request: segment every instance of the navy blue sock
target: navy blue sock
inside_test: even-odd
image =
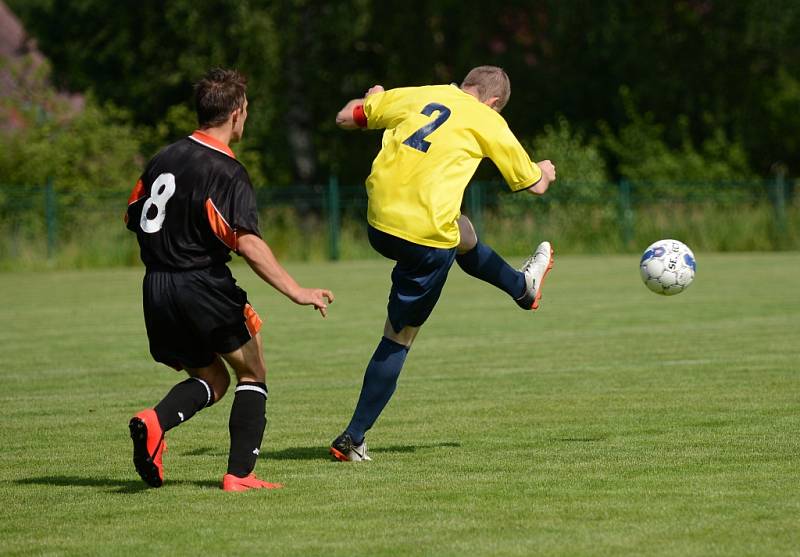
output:
[[[463,254],[457,255],[456,260],[461,269],[470,275],[489,283],[508,293],[512,298],[516,299],[523,295],[526,287],[523,273],[511,267],[507,262],[488,246],[479,241],[476,246],[471,250]]]
[[[352,419],[346,430],[355,442],[360,443],[366,433],[373,425],[390,399],[395,390],[398,378],[408,352],[408,347],[383,337],[380,342],[367,367],[359,399]]]

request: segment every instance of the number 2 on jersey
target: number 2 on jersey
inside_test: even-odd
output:
[[[174,174],[168,173],[163,173],[158,176],[151,187],[151,195],[147,199],[143,205],[140,219],[140,226],[143,231],[147,233],[153,233],[157,232],[162,228],[166,213],[166,202],[174,195],[176,187]],[[148,218],[148,214],[153,206],[158,210],[152,218]]]
[[[427,116],[431,116],[434,112],[438,112],[437,118],[417,130],[402,143],[423,152],[427,152],[431,144],[425,138],[443,124],[451,116],[451,110],[445,106],[437,103],[430,103],[422,109],[421,113]]]

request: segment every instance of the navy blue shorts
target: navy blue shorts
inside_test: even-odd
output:
[[[392,272],[392,286],[387,307],[389,320],[394,330],[398,332],[407,326],[419,327],[427,320],[438,300],[456,255],[456,248],[444,249],[419,245],[383,232],[368,226],[368,237],[371,245],[378,253],[397,262]]]

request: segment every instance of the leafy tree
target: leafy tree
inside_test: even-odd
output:
[[[653,113],[640,114],[627,89],[623,87],[621,95],[629,121],[624,123],[616,135],[607,124],[601,125],[604,135],[603,145],[619,160],[619,173],[623,177],[637,182],[671,184],[686,182],[743,182],[755,176],[749,166],[746,154],[741,144],[729,140],[723,130],[718,128],[697,147],[690,136],[688,118],[681,115],[676,118],[681,137],[681,145],[676,148],[670,147],[664,140],[665,126],[655,121]]]
[[[379,143],[375,134],[344,134],[335,129],[332,116],[345,101],[379,82],[389,87],[457,81],[475,64],[497,64],[506,68],[513,82],[512,100],[505,114],[518,136],[533,138],[560,113],[586,138],[618,136],[631,124],[627,107],[618,93],[623,86],[654,125],[639,130],[654,133],[667,151],[710,156],[719,142],[739,146],[754,172],[766,176],[777,161],[800,174],[800,151],[797,147],[800,69],[800,4],[795,0],[657,0],[648,3],[596,0],[592,2],[437,0],[422,3],[358,0],[315,2],[308,0],[178,0],[111,3],[98,0],[8,0],[54,65],[57,86],[76,91],[92,91],[101,102],[109,101],[130,111],[136,126],[159,127],[160,132],[147,135],[142,151],[147,156],[165,140],[187,133],[176,127],[184,118],[163,126],[191,97],[190,85],[211,65],[235,66],[250,76],[251,115],[245,142],[236,152],[258,166],[266,184],[318,183],[334,172],[346,183],[362,181]],[[608,148],[603,153],[612,172],[629,165],[623,152]],[[688,166],[705,174],[703,165]]]
[[[109,104],[102,104],[89,95],[82,109],[78,110],[64,98],[60,97],[48,83],[48,68],[43,64],[34,76],[30,76],[21,95],[7,98],[0,105],[0,113],[5,121],[13,112],[24,124],[0,132],[0,173],[5,183],[17,184],[23,187],[39,187],[51,179],[61,191],[76,193],[89,193],[105,190],[119,191],[131,188],[141,170],[142,159],[139,153],[141,133],[129,124],[130,114]]]
[[[533,153],[535,160],[550,159],[557,162],[558,182],[557,195],[567,197],[574,195],[597,200],[602,194],[602,190],[609,181],[606,164],[597,145],[592,142],[587,143],[582,132],[575,131],[564,116],[558,115],[555,125],[549,124],[545,126],[543,132],[537,135],[532,142],[528,152]]]

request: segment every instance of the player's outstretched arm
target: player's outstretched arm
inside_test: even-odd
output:
[[[354,116],[354,109],[358,106],[363,106],[364,98],[352,99],[339,111],[336,117],[336,123],[340,128],[348,130],[359,129]]]
[[[257,235],[249,233],[245,233],[237,236],[238,253],[242,256],[257,275],[280,292],[299,305],[313,305],[324,318],[327,314],[328,304],[334,301],[333,293],[328,289],[306,288],[299,286],[296,282],[277,260],[268,245]]]
[[[350,100],[338,113],[336,118],[336,122],[339,127],[350,130],[357,129],[365,127],[365,119],[361,122],[357,121],[354,110],[359,107],[363,107],[364,102],[366,98],[373,94],[383,92],[384,88],[380,85],[375,85],[368,90],[363,98],[355,99]]]
[[[550,160],[546,160],[536,163],[542,171],[542,176],[539,181],[527,190],[530,194],[540,195],[544,194],[547,190],[552,182],[556,181],[556,169]]]

